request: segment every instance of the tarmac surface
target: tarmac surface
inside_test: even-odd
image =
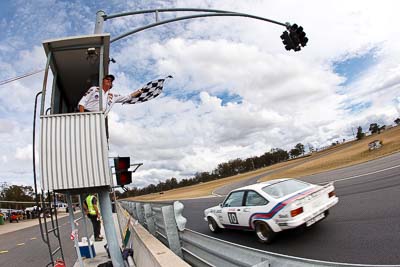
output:
[[[88,267],[97,266],[102,263],[112,260],[109,259],[106,251],[104,247],[107,242],[104,231],[104,227],[101,227],[101,235],[105,238],[101,241],[93,242],[94,250],[97,256],[93,258],[86,258],[82,257],[82,266],[78,258],[74,266],[75,267],[79,267],[83,266]],[[0,239],[3,234],[14,232],[30,227],[35,226],[39,224],[39,220],[37,219],[32,219],[22,220],[18,222],[13,222],[11,223],[6,220],[4,225],[0,225]],[[118,230],[119,225],[117,217],[117,214],[113,213],[114,224],[116,228],[118,243],[122,244],[121,236],[119,235],[120,231]],[[65,213],[64,213],[58,213],[58,219],[69,216]],[[90,239],[93,240],[93,235]]]
[[[35,219],[31,219],[21,220],[17,223],[18,222],[14,222],[10,223],[9,221],[5,221],[5,223],[4,225],[0,225],[0,236],[3,234],[12,232],[17,231],[21,229],[23,229],[40,224],[38,218]],[[60,218],[68,216],[68,214],[58,213],[58,218]]]

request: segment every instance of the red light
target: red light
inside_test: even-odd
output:
[[[128,176],[126,172],[122,172],[120,175],[120,183],[123,184],[127,184],[128,180]]]
[[[117,168],[118,170],[125,169],[129,169],[130,162],[130,158],[124,157],[120,157],[122,158],[118,158],[118,163]]]
[[[292,217],[294,217],[302,213],[303,213],[303,207],[299,207],[299,208],[292,210],[291,209],[291,213],[290,211]]]
[[[336,195],[334,191],[332,191],[328,193],[329,198],[334,197]]]
[[[130,167],[130,157],[115,157],[114,160],[115,171],[117,184],[123,186],[132,183],[132,172],[128,170]]]

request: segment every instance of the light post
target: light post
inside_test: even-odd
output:
[[[308,39],[302,27],[295,24],[291,25],[289,22],[283,23],[266,18],[243,13],[222,10],[190,8],[168,8],[166,9],[154,9],[122,13],[107,15],[104,11],[100,10],[96,13],[96,21],[94,34],[98,34],[103,33],[103,27],[104,21],[120,17],[142,14],[154,13],[156,22],[140,27],[134,29],[111,39],[110,43],[114,42],[128,36],[144,30],[165,24],[183,20],[208,17],[245,17],[272,23],[278,25],[285,27],[286,29],[281,36],[282,41],[285,46],[286,50],[300,51],[302,47],[306,46]],[[204,12],[201,14],[197,14],[172,18],[174,19],[159,20],[159,14],[165,12]]]

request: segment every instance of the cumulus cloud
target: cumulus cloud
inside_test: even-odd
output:
[[[32,145],[27,145],[29,146],[18,148],[17,146],[16,151],[15,158],[18,160],[32,160]]]
[[[9,133],[13,131],[14,127],[14,123],[12,121],[4,119],[0,119],[0,134],[3,133]]]

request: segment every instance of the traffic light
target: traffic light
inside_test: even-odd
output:
[[[127,170],[130,168],[130,157],[115,157],[114,160],[115,171],[116,177],[117,185],[123,186],[132,183],[132,172]]]
[[[285,30],[281,36],[280,36],[284,45],[285,45],[285,49],[289,51],[290,50],[295,48],[294,44],[290,37],[288,32],[286,31]]]
[[[300,42],[299,38],[297,34],[298,26],[297,24],[293,24],[290,28],[289,30],[290,32],[290,37],[293,42],[294,46],[294,51],[299,51],[301,50],[300,45],[299,47]]]
[[[281,37],[286,50],[290,50],[292,49],[295,51],[300,51],[302,46],[303,47],[307,45],[308,39],[306,36],[305,32],[303,31],[303,27],[296,25],[298,24],[294,24],[292,25],[288,24],[286,29],[290,32],[284,31]]]
[[[298,39],[299,39],[299,42],[302,47],[306,46],[306,45],[308,41],[308,37],[307,39],[306,34],[303,30],[303,27],[299,26],[301,27],[298,27],[296,31]]]

